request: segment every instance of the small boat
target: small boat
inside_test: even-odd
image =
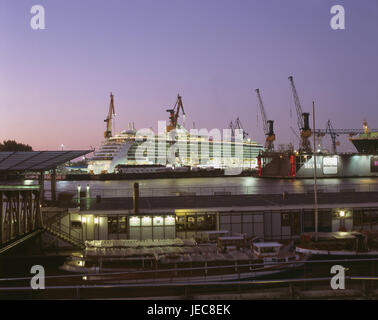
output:
[[[277,242],[266,242],[259,240],[249,241],[243,236],[231,236],[229,237],[219,237],[216,242],[198,243],[193,239],[187,240],[178,239],[170,240],[110,240],[88,241],[83,255],[73,255],[70,260],[65,262],[61,269],[66,271],[84,274],[83,280],[110,283],[152,283],[210,281],[227,281],[252,279],[302,268],[303,262],[309,258],[309,254],[296,253],[292,244],[284,244]]]
[[[308,233],[302,234],[300,243],[296,248],[296,252],[302,254],[310,254],[313,259],[355,259],[378,258],[378,232],[361,232],[353,231],[351,232],[319,232],[316,240],[315,233]]]

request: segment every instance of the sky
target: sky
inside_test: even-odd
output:
[[[115,131],[126,129],[130,121],[138,128],[157,128],[158,120],[168,120],[166,109],[174,105],[178,92],[182,97],[186,115],[185,126],[200,128],[226,128],[229,122],[239,117],[250,138],[261,143],[265,140],[255,89],[260,88],[268,118],[275,120],[276,144],[298,142],[289,127],[297,129],[295,109],[288,77],[293,74],[303,111],[312,111],[312,101],[315,100],[317,128],[324,128],[329,118],[335,128],[362,128],[362,121],[366,118],[371,128],[378,128],[378,2],[374,0],[354,1],[320,0],[81,0],[0,0],[0,140],[12,139],[29,144],[36,150],[58,150],[63,143],[65,149],[87,149],[91,146],[98,148],[102,140],[109,103],[109,94],[113,91],[116,111]],[[46,30],[33,30],[30,25],[32,5],[41,4],[45,10]],[[345,7],[345,30],[334,30],[330,27],[331,7],[339,4]],[[345,152],[354,150],[352,143],[342,139],[340,149]],[[325,138],[324,146],[330,148],[329,141]]]

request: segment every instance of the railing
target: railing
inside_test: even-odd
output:
[[[160,197],[194,195],[198,196],[229,195],[254,195],[281,194],[285,192],[293,194],[299,194],[312,193],[314,188],[312,184],[299,186],[287,184],[281,186],[278,183],[267,186],[244,186],[200,187],[178,186],[163,188],[146,188],[140,187],[139,191],[141,197]],[[318,184],[317,189],[319,193],[331,193],[354,192],[378,192],[378,184],[339,184],[335,185],[325,184]],[[89,198],[95,198],[99,196],[103,198],[132,197],[133,195],[133,188],[101,188],[90,187],[89,192]],[[78,195],[77,189],[65,189],[64,192],[71,192],[76,199]],[[88,197],[85,190],[85,186],[82,186],[82,198]],[[50,197],[50,192],[46,190],[46,197]]]
[[[65,238],[72,243],[80,247],[84,246],[82,239],[82,234],[77,231],[62,223],[62,219],[68,214],[68,210],[64,210],[54,215],[49,217],[48,214],[50,212],[46,212],[44,216],[44,225],[45,229],[52,231],[59,235],[60,237]]]
[[[19,294],[15,297],[21,298],[23,293],[27,299],[31,299],[33,293],[39,298],[44,298],[61,297],[65,295],[72,299],[104,297],[105,291],[107,298],[122,297],[133,297],[134,290],[141,290],[144,296],[147,297],[166,295],[172,296],[172,295],[196,298],[196,294],[199,296],[204,293],[204,287],[207,295],[210,294],[218,295],[225,291],[229,295],[238,295],[239,299],[244,294],[255,294],[259,298],[272,299],[276,298],[280,299],[321,298],[329,297],[334,298],[352,297],[365,298],[378,295],[378,293],[375,289],[378,277],[354,276],[345,276],[345,287],[348,289],[340,290],[333,290],[330,284],[332,277],[327,277],[284,279],[262,280],[234,281],[209,281],[170,283],[159,283],[113,284],[57,285],[45,286],[44,290],[34,290],[29,286],[0,287],[0,295],[4,295],[4,298],[10,298],[9,294]],[[134,289],[132,290],[120,290],[125,288]],[[260,288],[264,288],[263,292]]]
[[[51,211],[47,211],[43,212],[43,219],[44,225],[48,226],[53,224],[59,221],[63,218],[68,214],[68,210],[66,208],[65,210],[61,210],[57,213],[53,215],[51,215]]]
[[[52,224],[45,227],[48,231],[49,229],[54,232],[58,234],[60,237],[65,238],[73,244],[74,244],[80,247],[84,247],[84,243],[83,243],[81,234],[75,230],[70,229],[69,227],[61,223],[57,225],[56,224]]]
[[[90,280],[91,276],[102,279],[98,281],[106,281],[111,280],[116,276],[120,277],[125,276],[137,276],[141,274],[152,274],[149,284],[154,284],[161,283],[162,278],[161,274],[170,274],[165,282],[170,283],[179,282],[174,280],[178,278],[185,279],[181,274],[186,271],[202,271],[203,278],[200,282],[211,283],[215,281],[208,281],[207,277],[214,275],[218,277],[220,281],[228,280],[226,275],[242,273],[251,273],[263,270],[267,270],[279,265],[282,271],[288,271],[299,270],[302,275],[301,281],[308,279],[309,271],[314,267],[319,268],[323,266],[341,265],[345,267],[347,271],[355,264],[364,265],[368,272],[363,276],[349,276],[349,278],[359,278],[360,280],[374,278],[378,275],[378,269],[374,266],[378,266],[378,258],[365,258],[361,259],[340,259],[318,260],[300,260],[277,262],[263,262],[255,263],[219,265],[213,266],[209,265],[198,267],[186,267],[159,269],[153,268],[151,269],[100,273],[95,268],[91,272],[66,275],[45,276],[45,280],[64,279],[71,279],[87,277],[85,283],[95,282],[95,280]],[[32,277],[16,277],[14,278],[0,278],[0,282],[7,282],[25,280],[30,280]],[[219,271],[219,269],[231,269],[234,273],[220,274],[210,274],[213,272]],[[132,284],[141,284],[146,283],[146,279],[134,279]],[[191,282],[197,283],[199,281],[190,281],[194,276],[186,276],[186,283]],[[284,281],[299,281],[298,277],[293,279],[287,279]],[[250,280],[243,280],[243,283],[248,283]],[[294,269],[293,266],[300,267],[300,269]],[[112,261],[117,260],[117,258],[112,258]],[[275,282],[279,280],[271,280]],[[106,279],[107,276],[111,279]],[[74,261],[81,261],[79,259]],[[248,270],[244,271],[246,267]]]
[[[62,298],[108,298],[142,296],[178,296],[194,298],[202,294],[219,296],[223,294],[236,295],[240,298],[245,293],[246,298],[273,299],[324,298],[328,297],[335,298],[352,297],[365,298],[378,296],[377,284],[378,280],[376,266],[378,262],[377,258],[370,259],[316,260],[285,262],[281,263],[289,265],[294,263],[304,264],[303,273],[283,278],[246,280],[238,280],[221,279],[210,281],[206,279],[193,281],[190,277],[182,279],[178,282],[167,279],[163,282],[160,277],[158,282],[156,277],[147,282],[122,283],[122,275],[132,275],[146,271],[80,274],[45,276],[46,283],[45,290],[32,290],[30,283],[31,277],[0,278],[0,296],[6,299],[35,298],[43,299]],[[351,269],[346,269],[345,284],[345,290],[332,290],[331,283],[330,266],[337,264]],[[191,270],[217,270],[217,265],[208,267],[182,268],[148,271],[153,273],[158,272]],[[356,267],[360,267],[365,264],[366,272],[356,271],[356,275],[347,275]],[[311,266],[315,271],[324,266],[325,271],[318,275],[310,275]],[[91,280],[91,276],[107,276],[111,279]],[[259,266],[262,264],[247,264],[238,266]],[[226,268],[235,268],[235,265],[227,265]],[[123,290],[128,288],[133,290]]]

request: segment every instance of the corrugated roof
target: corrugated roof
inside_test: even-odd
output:
[[[75,150],[71,151],[40,151],[18,152],[0,152],[0,171],[40,171],[49,170],[55,168],[59,165],[63,164],[69,161],[89,153],[93,151],[90,150]]]

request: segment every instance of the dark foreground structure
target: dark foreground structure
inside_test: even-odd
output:
[[[132,198],[95,198],[85,197],[78,199],[73,199],[72,205],[64,204],[72,208],[44,208],[44,214],[48,216],[59,210],[61,218],[55,221],[54,228],[64,230],[82,241],[88,240],[127,239],[144,240],[149,239],[198,238],[207,237],[208,232],[224,231],[230,234],[244,234],[248,237],[258,236],[266,240],[287,240],[298,239],[303,232],[314,232],[314,194],[309,192],[296,194],[246,195],[183,196],[153,197],[140,197],[136,208]],[[328,232],[343,230],[378,230],[378,192],[357,192],[349,191],[329,193],[318,192],[319,214],[319,231]]]

